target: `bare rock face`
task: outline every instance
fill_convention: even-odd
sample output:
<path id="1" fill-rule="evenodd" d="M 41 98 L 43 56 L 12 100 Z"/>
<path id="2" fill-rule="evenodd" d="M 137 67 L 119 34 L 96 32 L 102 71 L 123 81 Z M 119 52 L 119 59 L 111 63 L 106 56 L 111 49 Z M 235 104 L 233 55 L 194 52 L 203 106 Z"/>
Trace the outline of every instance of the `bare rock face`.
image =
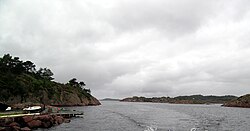
<path id="1" fill-rule="evenodd" d="M 54 122 L 54 118 L 50 115 L 39 115 L 41 116 L 36 116 L 32 119 L 36 120 L 40 120 L 42 122 L 41 125 L 42 128 L 47 128 L 52 127 Z"/>
<path id="2" fill-rule="evenodd" d="M 52 116 L 48 115 L 42 115 L 38 116 L 36 116 L 32 119 L 38 120 L 45 121 L 50 121 L 52 118 L 53 120 Z"/>
<path id="3" fill-rule="evenodd" d="M 32 116 L 24 116 L 23 119 L 25 123 L 27 123 L 33 120 Z"/>
<path id="4" fill-rule="evenodd" d="M 250 94 L 246 94 L 248 95 L 244 95 L 236 99 L 223 104 L 223 106 L 230 107 L 237 107 L 250 108 Z"/>
<path id="5" fill-rule="evenodd" d="M 52 94 L 50 94 L 50 92 L 43 90 L 41 93 L 42 98 L 39 98 L 35 95 L 31 93 L 23 100 L 22 101 L 22 97 L 19 96 L 21 95 L 11 96 L 7 101 L 6 99 L 5 103 L 10 105 L 15 109 L 21 109 L 27 106 L 32 105 L 42 104 L 41 103 L 48 105 L 61 106 L 77 106 L 100 105 L 101 103 L 94 97 L 91 94 L 77 90 L 79 89 L 74 89 L 66 90 L 58 90 L 56 91 Z"/>
<path id="6" fill-rule="evenodd" d="M 11 122 L 13 123 L 9 124 L 9 126 L 14 127 L 15 126 L 20 127 L 20 124 L 16 122 Z"/>
<path id="7" fill-rule="evenodd" d="M 31 128 L 36 128 L 41 127 L 42 123 L 40 120 L 33 120 L 27 123 L 27 125 Z"/>
<path id="8" fill-rule="evenodd" d="M 53 123 L 49 121 L 44 121 L 46 122 L 42 122 L 42 127 L 45 128 L 49 128 L 53 126 Z"/>
<path id="9" fill-rule="evenodd" d="M 88 105 L 92 106 L 97 105 L 101 105 L 101 103 L 94 97 L 90 97 L 92 98 L 87 99 L 89 98 L 84 98 L 80 101 L 83 101 L 81 102 L 85 104 L 83 105 Z"/>
<path id="10" fill-rule="evenodd" d="M 6 125 L 8 125 L 14 122 L 12 118 L 5 118 L 4 120 Z"/>
<path id="11" fill-rule="evenodd" d="M 61 94 L 60 99 L 62 101 L 55 101 L 49 102 L 52 104 L 50 105 L 57 106 L 87 106 L 100 105 L 101 103 L 94 97 L 90 95 L 88 97 L 80 96 L 73 92 L 74 93 L 69 93 Z"/>
<path id="12" fill-rule="evenodd" d="M 99 105 L 101 104 L 96 98 L 89 94 L 86 96 L 79 94 L 80 93 L 76 91 L 68 92 L 60 92 L 61 95 L 56 95 L 50 96 L 51 98 L 48 97 L 48 92 L 47 94 L 44 90 L 43 95 L 42 103 L 43 103 L 47 105 L 60 106 L 86 106 L 91 105 L 91 106 L 95 105 Z M 16 100 L 14 101 L 7 101 L 6 103 L 10 104 L 14 109 L 21 109 L 27 106 L 28 105 L 37 105 L 42 102 L 32 97 L 31 96 L 27 98 L 26 102 L 22 102 L 20 97 L 18 96 L 11 98 L 12 99 Z"/>
<path id="13" fill-rule="evenodd" d="M 89 105 L 101 105 L 100 101 L 95 98 L 96 97 L 91 97 Z"/>
<path id="14" fill-rule="evenodd" d="M 43 102 L 41 103 L 45 103 L 46 105 L 61 106 L 88 106 L 99 105 L 101 104 L 96 98 L 89 94 L 89 96 L 82 96 L 78 94 L 76 93 L 78 92 L 62 92 L 60 96 L 56 95 L 51 98 L 48 98 L 48 94 L 47 94 L 44 92 Z M 6 102 L 9 104 L 15 109 L 21 109 L 27 106 L 28 105 L 40 105 L 38 104 L 42 102 L 30 97 L 28 100 L 30 101 L 22 102 L 21 103 L 21 98 L 18 96 L 14 98 L 12 98 L 16 100 L 12 102 Z"/>
<path id="15" fill-rule="evenodd" d="M 64 118 L 61 116 L 55 116 L 54 121 L 55 119 L 55 124 L 58 125 L 63 123 L 64 122 Z"/>
<path id="16" fill-rule="evenodd" d="M 12 130 L 15 131 L 20 131 L 22 129 L 18 126 L 12 126 Z"/>
<path id="17" fill-rule="evenodd" d="M 65 122 L 69 123 L 70 121 L 69 119 L 65 119 L 64 117 L 51 114 L 44 114 L 46 115 L 30 116 L 24 116 L 19 118 L 13 119 L 11 119 L 11 121 L 7 118 L 1 118 L 2 124 L 1 126 L 0 124 L 0 131 L 30 131 L 31 129 L 44 128 L 49 128 L 55 125 L 59 125 Z M 2 127 L 4 128 L 1 128 Z"/>

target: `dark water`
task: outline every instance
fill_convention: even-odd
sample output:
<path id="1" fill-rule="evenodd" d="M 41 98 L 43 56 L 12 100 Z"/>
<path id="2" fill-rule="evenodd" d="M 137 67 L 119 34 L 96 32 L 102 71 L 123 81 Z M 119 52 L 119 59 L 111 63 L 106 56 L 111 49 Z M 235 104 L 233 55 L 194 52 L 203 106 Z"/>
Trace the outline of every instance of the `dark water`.
<path id="1" fill-rule="evenodd" d="M 201 131 L 250 131 L 250 109 L 242 108 L 236 108 L 222 107 L 219 105 L 193 105 L 171 104 L 147 103 L 138 103 L 116 102 L 112 102 L 104 101 L 101 106 L 87 107 L 78 107 L 70 108 L 77 110 L 84 111 L 84 116 L 81 118 L 76 118 L 72 119 L 71 123 L 66 123 L 49 129 L 49 131 L 157 131 Z"/>

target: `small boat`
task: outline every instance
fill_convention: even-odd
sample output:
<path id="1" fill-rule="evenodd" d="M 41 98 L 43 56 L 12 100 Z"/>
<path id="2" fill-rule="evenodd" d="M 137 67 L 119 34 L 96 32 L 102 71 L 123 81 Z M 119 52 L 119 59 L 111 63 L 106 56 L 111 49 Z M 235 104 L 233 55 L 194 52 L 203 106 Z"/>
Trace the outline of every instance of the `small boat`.
<path id="1" fill-rule="evenodd" d="M 28 112 L 31 113 L 36 113 L 41 111 L 42 109 L 42 107 L 40 106 L 30 106 L 32 107 L 24 108 L 23 110 Z"/>
<path id="2" fill-rule="evenodd" d="M 11 107 L 7 107 L 6 111 L 11 111 L 12 108 Z"/>
<path id="3" fill-rule="evenodd" d="M 41 106 L 30 106 L 32 107 L 25 108 L 22 110 L 30 111 L 34 110 L 38 110 L 41 109 Z"/>

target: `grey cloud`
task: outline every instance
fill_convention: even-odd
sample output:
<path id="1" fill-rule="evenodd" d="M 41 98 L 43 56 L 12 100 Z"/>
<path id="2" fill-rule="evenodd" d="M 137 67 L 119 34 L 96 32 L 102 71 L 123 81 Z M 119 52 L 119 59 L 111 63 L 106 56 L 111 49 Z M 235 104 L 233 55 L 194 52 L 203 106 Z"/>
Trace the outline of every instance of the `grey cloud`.
<path id="1" fill-rule="evenodd" d="M 151 0 L 138 0 L 134 2 L 128 1 L 124 1 L 120 3 L 114 8 L 110 11 L 112 15 L 110 18 L 111 23 L 117 28 L 121 30 L 136 31 L 137 29 L 144 30 L 149 28 L 155 28 L 158 30 L 162 31 L 166 34 L 165 37 L 176 37 L 187 33 L 191 33 L 196 31 L 203 23 L 210 18 L 216 15 L 216 11 L 217 11 L 220 5 L 218 2 L 212 1 L 201 1 L 195 0 L 189 1 L 183 0 L 185 1 L 176 1 L 174 2 L 170 0 L 161 0 L 156 2 Z"/>
<path id="2" fill-rule="evenodd" d="M 191 0 L 178 1 L 166 0 L 152 1 L 154 0 L 137 0 L 133 1 L 121 0 L 111 0 L 99 1 L 83 0 L 61 1 L 57 0 L 31 1 L 26 0 L 14 1 L 1 0 L 0 3 L 0 54 L 10 53 L 15 56 L 19 56 L 22 60 L 31 60 L 39 67 L 48 67 L 54 72 L 56 80 L 60 82 L 66 82 L 71 78 L 75 77 L 86 82 L 88 88 L 91 88 L 93 94 L 99 98 L 110 97 L 114 97 L 119 98 L 133 95 L 146 96 L 170 96 L 194 94 L 215 94 L 219 95 L 228 94 L 241 95 L 250 91 L 249 84 L 249 77 L 250 71 L 248 68 L 250 64 L 248 60 L 250 49 L 248 36 L 250 32 L 248 27 L 250 19 L 249 3 L 247 0 L 233 1 L 228 1 L 224 0 L 220 1 L 213 0 L 209 1 Z"/>

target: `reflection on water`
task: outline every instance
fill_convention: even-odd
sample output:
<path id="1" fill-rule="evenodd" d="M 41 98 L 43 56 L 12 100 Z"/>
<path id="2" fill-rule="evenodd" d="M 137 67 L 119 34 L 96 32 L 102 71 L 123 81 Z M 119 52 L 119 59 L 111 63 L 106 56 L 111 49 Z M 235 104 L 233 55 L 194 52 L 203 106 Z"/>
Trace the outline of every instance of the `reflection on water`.
<path id="1" fill-rule="evenodd" d="M 250 109 L 242 108 L 236 108 L 222 107 L 219 105 L 189 105 L 177 104 L 143 103 L 113 102 L 104 101 L 101 106 L 81 107 L 70 107 L 76 110 L 84 111 L 84 116 L 81 118 L 74 118 L 71 123 L 67 123 L 45 130 L 54 131 L 118 131 L 179 131 L 230 131 L 234 130 L 247 131 L 250 129 Z"/>

